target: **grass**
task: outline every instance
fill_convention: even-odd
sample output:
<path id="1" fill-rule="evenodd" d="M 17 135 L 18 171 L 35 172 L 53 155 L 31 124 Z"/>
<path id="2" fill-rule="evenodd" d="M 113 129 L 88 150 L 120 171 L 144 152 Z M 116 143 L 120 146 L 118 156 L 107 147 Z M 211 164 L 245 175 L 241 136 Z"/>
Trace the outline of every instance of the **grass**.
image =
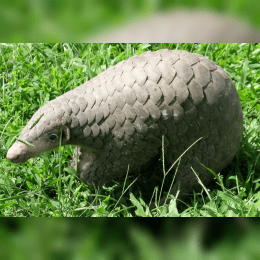
<path id="1" fill-rule="evenodd" d="M 260 184 L 258 151 L 259 145 L 259 121 L 258 117 L 260 106 L 259 100 L 260 64 L 260 44 L 207 44 L 75 44 L 59 43 L 55 44 L 0 44 L 0 83 L 1 87 L 0 104 L 0 183 L 1 187 L 0 196 L 1 216 L 111 216 L 116 217 L 125 216 L 259 216 L 260 208 L 260 197 L 259 188 Z M 25 125 L 39 107 L 90 79 L 116 63 L 147 50 L 156 50 L 161 48 L 182 49 L 201 54 L 216 62 L 225 69 L 232 79 L 238 91 L 243 109 L 244 125 L 243 138 L 238 152 L 231 165 L 219 173 L 215 173 L 215 181 L 207 188 L 206 192 L 196 194 L 180 208 L 176 208 L 176 201 L 172 200 L 169 206 L 157 209 L 152 213 L 142 199 L 142 194 L 132 175 L 121 183 L 114 182 L 101 188 L 94 188 L 83 184 L 73 170 L 67 170 L 74 147 L 67 146 L 32 159 L 22 164 L 12 164 L 6 158 L 7 151 L 19 135 Z M 158 160 L 150 174 L 155 175 L 164 170 L 163 161 Z"/>

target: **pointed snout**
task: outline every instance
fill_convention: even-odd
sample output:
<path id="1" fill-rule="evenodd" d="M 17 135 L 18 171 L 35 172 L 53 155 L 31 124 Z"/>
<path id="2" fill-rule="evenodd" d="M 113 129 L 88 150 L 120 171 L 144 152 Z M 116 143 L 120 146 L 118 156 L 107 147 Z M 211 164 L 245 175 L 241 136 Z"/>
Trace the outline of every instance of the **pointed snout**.
<path id="1" fill-rule="evenodd" d="M 28 153 L 25 152 L 28 150 L 28 145 L 25 144 L 19 141 L 16 141 L 9 149 L 7 153 L 6 158 L 12 162 L 13 163 L 21 163 L 26 161 L 30 158 L 28 158 Z"/>
<path id="2" fill-rule="evenodd" d="M 6 156 L 6 158 L 10 161 L 14 163 L 19 159 L 19 155 L 18 155 L 14 152 L 10 151 L 10 148 Z"/>

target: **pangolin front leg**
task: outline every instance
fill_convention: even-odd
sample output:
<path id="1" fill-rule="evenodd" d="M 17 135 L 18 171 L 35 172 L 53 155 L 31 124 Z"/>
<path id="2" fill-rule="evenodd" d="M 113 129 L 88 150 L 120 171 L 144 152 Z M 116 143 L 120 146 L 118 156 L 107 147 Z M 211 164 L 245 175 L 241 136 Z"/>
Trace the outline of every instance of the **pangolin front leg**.
<path id="1" fill-rule="evenodd" d="M 87 169 L 91 167 L 98 157 L 97 152 L 89 148 L 85 147 L 78 146 L 74 149 L 73 156 L 73 157 L 69 165 L 69 168 L 76 170 L 76 163 L 77 165 L 77 171 L 81 178 L 84 182 L 88 182 L 87 181 L 84 177 L 84 174 L 83 174 Z"/>

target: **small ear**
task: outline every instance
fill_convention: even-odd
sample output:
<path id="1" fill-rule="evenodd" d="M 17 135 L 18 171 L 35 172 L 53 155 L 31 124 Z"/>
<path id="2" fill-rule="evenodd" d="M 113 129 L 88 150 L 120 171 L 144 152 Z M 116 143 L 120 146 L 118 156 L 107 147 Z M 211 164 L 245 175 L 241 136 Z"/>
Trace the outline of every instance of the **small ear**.
<path id="1" fill-rule="evenodd" d="M 70 138 L 70 129 L 65 125 L 63 126 L 62 127 L 62 141 L 68 141 Z"/>

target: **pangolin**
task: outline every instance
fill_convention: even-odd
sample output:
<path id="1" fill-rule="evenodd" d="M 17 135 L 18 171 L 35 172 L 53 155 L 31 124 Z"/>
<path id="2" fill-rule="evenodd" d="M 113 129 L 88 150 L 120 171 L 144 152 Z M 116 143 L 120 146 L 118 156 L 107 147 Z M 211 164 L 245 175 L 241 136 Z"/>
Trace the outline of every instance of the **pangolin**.
<path id="1" fill-rule="evenodd" d="M 83 182 L 89 184 L 102 185 L 109 181 L 125 175 L 129 166 L 130 171 L 140 167 L 162 151 L 162 137 L 164 137 L 164 154 L 166 163 L 171 166 L 183 153 L 171 193 L 175 195 L 179 186 L 180 192 L 180 198 L 199 189 L 200 185 L 193 170 L 206 186 L 214 177 L 203 165 L 218 173 L 231 162 L 239 147 L 243 129 L 242 120 L 242 111 L 238 94 L 232 81 L 226 72 L 214 62 L 201 55 L 181 50 L 172 50 L 164 49 L 156 51 L 148 51 L 120 62 L 83 84 L 58 97 L 39 108 L 24 128 L 20 136 L 7 153 L 7 158 L 14 163 L 22 163 L 44 151 L 58 147 L 61 138 L 61 145 L 77 145 L 79 150 L 79 158 L 75 157 L 76 151 L 71 163 L 72 168 L 78 159 L 78 172 Z M 192 144 L 194 144 L 188 151 L 184 153 Z"/>

